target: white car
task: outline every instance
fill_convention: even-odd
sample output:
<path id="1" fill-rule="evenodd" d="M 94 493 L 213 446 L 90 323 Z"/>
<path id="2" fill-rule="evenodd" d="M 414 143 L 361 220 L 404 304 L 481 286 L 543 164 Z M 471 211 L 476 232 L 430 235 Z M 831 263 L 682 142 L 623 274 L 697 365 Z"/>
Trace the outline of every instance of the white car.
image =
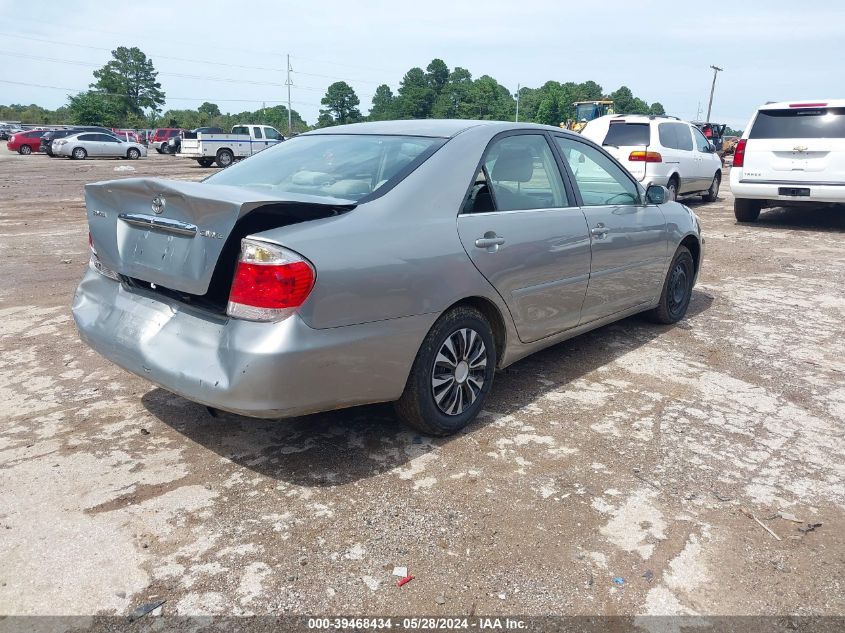
<path id="1" fill-rule="evenodd" d="M 602 146 L 620 162 L 646 188 L 650 185 L 666 186 L 673 200 L 682 195 L 701 195 L 707 201 L 717 200 L 721 179 L 722 162 L 714 147 L 696 126 L 675 117 L 644 115 L 606 115 L 589 122 L 582 131 L 582 135 Z"/>
<path id="2" fill-rule="evenodd" d="M 735 197 L 735 218 L 742 222 L 755 222 L 764 207 L 818 205 L 822 203 L 845 204 L 845 99 L 797 102 L 782 102 L 766 104 L 760 107 L 750 121 L 736 147 L 730 178 L 731 190 Z"/>
<path id="3" fill-rule="evenodd" d="M 139 143 L 122 140 L 110 134 L 91 132 L 83 132 L 55 140 L 51 147 L 53 154 L 79 160 L 89 157 L 93 158 L 110 157 L 117 158 L 136 159 L 147 156 L 147 149 Z"/>

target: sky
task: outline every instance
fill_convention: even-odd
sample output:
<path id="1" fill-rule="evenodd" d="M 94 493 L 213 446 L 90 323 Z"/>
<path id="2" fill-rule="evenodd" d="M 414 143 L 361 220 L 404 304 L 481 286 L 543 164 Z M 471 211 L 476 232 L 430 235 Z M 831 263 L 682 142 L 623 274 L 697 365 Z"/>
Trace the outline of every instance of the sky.
<path id="1" fill-rule="evenodd" d="M 66 103 L 68 94 L 87 89 L 93 71 L 106 63 L 115 46 L 137 46 L 153 60 L 167 98 L 165 109 L 197 108 L 204 100 L 217 103 L 222 111 L 234 113 L 287 102 L 286 55 L 290 54 L 292 73 L 291 105 L 309 124 L 315 123 L 327 85 L 343 79 L 357 91 L 365 115 L 377 85 L 387 83 L 395 92 L 404 73 L 413 66 L 425 67 L 436 56 L 450 67 L 463 66 L 476 78 L 487 73 L 516 93 L 517 85 L 537 87 L 548 81 L 597 81 L 607 94 L 626 84 L 638 98 L 661 102 L 669 114 L 692 120 L 706 112 L 714 64 L 725 69 L 718 75 L 711 119 L 741 130 L 759 105 L 768 101 L 845 98 L 845 2 L 820 0 L 806 4 L 778 0 L 710 1 L 612 0 L 572 3 L 564 0 L 478 1 L 441 0 L 377 2 L 365 0 L 302 2 L 243 0 L 239 2 L 152 0 L 140 2 L 93 1 L 0 0 L 0 104 L 33 103 L 53 109 Z"/>

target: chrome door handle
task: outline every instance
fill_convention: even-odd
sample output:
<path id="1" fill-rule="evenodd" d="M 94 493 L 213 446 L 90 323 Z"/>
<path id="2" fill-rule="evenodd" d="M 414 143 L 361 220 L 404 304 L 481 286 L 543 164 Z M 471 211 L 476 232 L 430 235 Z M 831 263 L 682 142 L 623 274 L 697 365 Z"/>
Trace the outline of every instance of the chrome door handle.
<path id="1" fill-rule="evenodd" d="M 604 237 L 609 231 L 609 229 L 605 227 L 604 223 L 600 223 L 595 227 L 590 230 L 591 235 L 599 237 Z"/>
<path id="2" fill-rule="evenodd" d="M 495 231 L 485 232 L 484 237 L 475 240 L 475 247 L 483 249 L 487 249 L 487 252 L 494 253 L 498 250 L 499 247 L 505 243 L 505 238 L 496 235 Z"/>

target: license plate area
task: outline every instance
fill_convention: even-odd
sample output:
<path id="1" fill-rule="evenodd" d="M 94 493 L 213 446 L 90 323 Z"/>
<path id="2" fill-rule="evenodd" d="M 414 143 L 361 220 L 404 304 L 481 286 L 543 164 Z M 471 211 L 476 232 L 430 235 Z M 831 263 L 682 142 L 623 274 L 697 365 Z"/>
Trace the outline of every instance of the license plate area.
<path id="1" fill-rule="evenodd" d="M 778 191 L 778 195 L 782 196 L 797 197 L 805 197 L 810 196 L 810 188 L 796 187 L 779 187 Z"/>

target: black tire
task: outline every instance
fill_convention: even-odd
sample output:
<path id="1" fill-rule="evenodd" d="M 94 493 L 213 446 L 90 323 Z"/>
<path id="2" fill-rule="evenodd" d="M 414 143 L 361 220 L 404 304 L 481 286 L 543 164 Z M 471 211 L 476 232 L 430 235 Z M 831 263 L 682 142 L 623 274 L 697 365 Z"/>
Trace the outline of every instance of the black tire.
<path id="1" fill-rule="evenodd" d="M 25 144 L 20 146 L 19 151 L 20 155 L 30 155 L 32 152 L 32 148 L 28 145 Z"/>
<path id="2" fill-rule="evenodd" d="M 755 222 L 759 217 L 762 207 L 762 201 L 758 200 L 744 199 L 735 199 L 734 204 L 734 209 L 735 217 L 738 222 Z"/>
<path id="3" fill-rule="evenodd" d="M 475 308 L 460 305 L 440 317 L 426 336 L 415 359 L 403 394 L 394 405 L 398 417 L 407 425 L 427 435 L 444 436 L 456 433 L 472 422 L 481 410 L 492 386 L 497 359 L 491 327 L 486 318 Z M 450 354 L 449 349 L 456 350 L 453 360 L 466 358 L 475 363 L 485 363 L 474 371 L 465 359 L 453 364 L 454 370 L 440 360 Z M 479 388 L 478 378 L 484 378 Z M 464 399 L 470 402 L 464 407 Z M 477 335 L 464 334 L 470 331 Z"/>
<path id="4" fill-rule="evenodd" d="M 199 158 L 201 159 L 197 159 L 198 164 L 202 167 L 206 168 L 211 167 L 214 163 L 215 159 L 209 158 Z"/>
<path id="5" fill-rule="evenodd" d="M 71 157 L 76 160 L 83 160 L 87 158 L 87 152 L 84 148 L 78 147 L 72 150 Z"/>
<path id="6" fill-rule="evenodd" d="M 234 161 L 234 156 L 231 150 L 227 149 L 222 149 L 217 152 L 216 157 L 216 163 L 219 167 L 224 168 L 230 166 Z"/>
<path id="7" fill-rule="evenodd" d="M 157 147 L 155 148 L 157 153 L 161 154 L 163 153 L 161 148 L 159 147 Z"/>
<path id="8" fill-rule="evenodd" d="M 658 306 L 647 314 L 652 321 L 663 324 L 673 324 L 682 319 L 686 314 L 692 294 L 692 289 L 695 276 L 695 263 L 689 250 L 684 246 L 679 246 L 671 263 L 664 282 Z"/>
<path id="9" fill-rule="evenodd" d="M 679 181 L 678 177 L 674 174 L 669 180 L 666 186 L 669 193 L 668 201 L 676 201 L 678 197 Z"/>
<path id="10" fill-rule="evenodd" d="M 713 180 L 710 187 L 706 193 L 701 196 L 705 202 L 714 202 L 718 200 L 718 195 L 720 186 L 721 178 L 721 172 L 717 172 L 714 176 Z"/>
<path id="11" fill-rule="evenodd" d="M 136 160 L 140 158 L 140 151 L 136 148 L 129 148 L 127 152 L 127 154 L 126 158 L 130 160 Z"/>

